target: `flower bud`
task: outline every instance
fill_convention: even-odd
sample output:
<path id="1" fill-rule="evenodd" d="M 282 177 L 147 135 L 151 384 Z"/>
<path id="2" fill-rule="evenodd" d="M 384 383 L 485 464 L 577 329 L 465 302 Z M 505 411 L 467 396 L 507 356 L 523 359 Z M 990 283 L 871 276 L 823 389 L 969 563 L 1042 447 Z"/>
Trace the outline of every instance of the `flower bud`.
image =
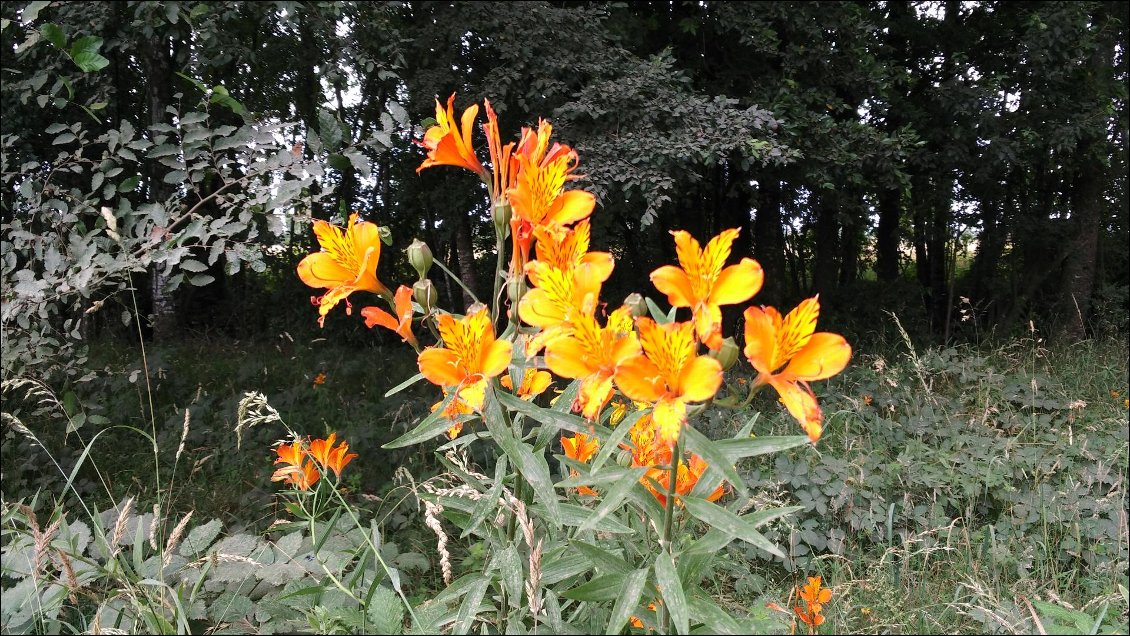
<path id="1" fill-rule="evenodd" d="M 622 467 L 630 467 L 632 460 L 632 456 L 631 452 L 625 450 L 621 450 L 617 452 L 617 464 Z"/>
<path id="2" fill-rule="evenodd" d="M 492 218 L 496 229 L 501 236 L 505 236 L 509 228 L 509 224 L 512 216 L 512 208 L 509 202 L 504 199 L 492 206 Z"/>
<path id="3" fill-rule="evenodd" d="M 624 305 L 628 307 L 631 314 L 634 317 L 646 316 L 648 313 L 648 307 L 642 295 L 638 293 L 632 293 L 627 296 L 624 301 Z"/>
<path id="4" fill-rule="evenodd" d="M 737 361 L 740 353 L 740 349 L 736 343 L 733 337 L 728 337 L 723 340 L 720 348 L 716 351 L 711 351 L 707 354 L 719 361 L 723 371 L 730 369 Z"/>
<path id="5" fill-rule="evenodd" d="M 521 277 L 511 277 L 507 282 L 507 292 L 509 300 L 513 303 L 517 303 L 519 299 L 519 295 L 525 286 Z"/>
<path id="6" fill-rule="evenodd" d="M 416 238 L 406 250 L 408 255 L 409 262 L 419 275 L 422 282 L 426 278 L 427 274 L 433 262 L 433 257 L 428 245 Z"/>
<path id="7" fill-rule="evenodd" d="M 413 296 L 415 300 L 421 307 L 426 315 L 430 313 L 438 302 L 438 292 L 430 279 L 424 279 L 416 282 L 413 286 Z"/>

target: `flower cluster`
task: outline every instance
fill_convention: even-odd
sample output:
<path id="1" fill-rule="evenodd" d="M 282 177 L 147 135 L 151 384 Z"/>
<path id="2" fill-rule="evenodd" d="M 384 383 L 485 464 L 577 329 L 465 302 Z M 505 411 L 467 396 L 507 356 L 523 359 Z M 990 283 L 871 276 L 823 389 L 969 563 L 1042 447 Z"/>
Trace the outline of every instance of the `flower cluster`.
<path id="1" fill-rule="evenodd" d="M 633 465 L 649 468 L 642 482 L 663 502 L 668 491 L 686 495 L 708 467 L 700 456 L 675 454 L 691 406 L 712 400 L 722 384 L 724 368 L 737 359 L 737 345 L 722 333 L 721 306 L 748 302 L 761 288 L 765 274 L 751 257 L 727 266 L 739 229 L 726 229 L 703 245 L 686 231 L 672 231 L 679 263 L 652 271 L 651 281 L 672 307 L 690 309 L 689 321 L 666 321 L 663 316 L 647 317 L 636 303 L 607 311 L 599 293 L 615 267 L 611 254 L 589 250 L 594 195 L 565 186 L 579 178 L 577 151 L 551 140 L 553 126 L 541 119 L 536 128 L 523 128 L 518 141 L 502 144 L 497 118 L 489 102 L 484 102 L 489 167 L 479 160 L 471 137 L 480 108 L 474 103 L 456 120 L 453 95 L 444 106 L 436 99 L 436 124 L 426 131 L 420 144 L 428 153 L 417 171 L 439 165 L 468 169 L 483 181 L 489 194 L 501 252 L 507 233 L 513 248 L 506 285 L 510 299 L 510 329 L 497 338 L 492 315 L 486 306 L 471 307 L 461 316 L 433 311 L 434 288 L 424 274 L 432 261 L 415 242 L 408 255 L 421 277 L 413 289 L 401 285 L 394 298 L 374 274 L 380 252 L 378 227 L 352 216 L 345 231 L 317 221 L 314 228 L 324 251 L 308 256 L 298 268 L 304 283 L 330 290 L 317 301 L 322 319 L 332 306 L 359 289 L 382 295 L 394 313 L 368 306 L 362 310 L 367 325 L 387 327 L 415 348 L 412 296 L 426 317 L 433 318 L 441 344 L 420 351 L 417 364 L 423 377 L 442 388 L 446 398 L 432 408 L 451 420 L 448 436 L 457 437 L 467 417 L 482 412 L 485 396 L 493 381 L 527 400 L 548 388 L 552 375 L 579 382 L 572 410 L 597 423 L 617 392 L 646 413 L 638 417 L 628 436 Z M 818 298 L 810 298 L 783 316 L 773 307 L 749 307 L 745 312 L 745 356 L 758 374 L 750 391 L 771 385 L 814 444 L 822 435 L 822 415 L 809 383 L 836 375 L 846 366 L 852 349 L 841 335 L 814 331 L 819 311 Z M 598 447 L 598 438 L 579 434 L 561 439 L 566 456 L 586 463 Z M 521 382 L 508 374 L 517 343 Z"/>
<path id="2" fill-rule="evenodd" d="M 309 490 L 324 475 L 331 469 L 339 480 L 345 466 L 359 455 L 349 452 L 349 444 L 343 441 L 335 447 L 336 433 L 331 433 L 327 439 L 299 440 L 289 444 L 281 444 L 276 450 L 278 457 L 274 463 L 283 465 L 274 472 L 270 481 L 281 481 L 303 491 Z"/>

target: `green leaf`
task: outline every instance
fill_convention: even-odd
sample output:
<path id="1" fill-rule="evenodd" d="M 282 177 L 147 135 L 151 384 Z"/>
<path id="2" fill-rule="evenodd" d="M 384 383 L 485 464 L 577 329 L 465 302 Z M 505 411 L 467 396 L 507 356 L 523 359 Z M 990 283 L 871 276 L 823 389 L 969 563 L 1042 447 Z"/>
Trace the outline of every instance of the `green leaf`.
<path id="1" fill-rule="evenodd" d="M 614 452 L 618 449 L 620 442 L 630 429 L 639 419 L 650 411 L 650 409 L 643 409 L 626 416 L 607 438 L 601 440 L 601 446 L 597 454 L 592 460 L 591 469 L 592 472 L 598 472 L 608 458 Z"/>
<path id="2" fill-rule="evenodd" d="M 346 172 L 352 168 L 352 164 L 348 158 L 340 154 L 334 153 L 329 155 L 328 161 L 333 168 L 342 172 Z"/>
<path id="3" fill-rule="evenodd" d="M 558 506 L 561 512 L 563 525 L 574 527 L 579 526 L 587 520 L 591 514 L 591 510 L 579 505 L 568 503 L 559 503 Z M 614 534 L 635 534 L 635 530 L 613 518 L 606 518 L 597 523 L 594 530 L 605 533 Z M 540 510 L 539 503 L 531 507 L 535 510 Z"/>
<path id="4" fill-rule="evenodd" d="M 704 625 L 707 633 L 743 636 L 747 633 L 726 611 L 718 607 L 712 600 L 695 595 L 688 599 L 688 604 L 692 618 Z"/>
<path id="5" fill-rule="evenodd" d="M 77 66 L 85 72 L 99 71 L 109 65 L 109 60 L 97 53 L 103 43 L 102 39 L 96 36 L 84 36 L 73 43 L 70 48 L 69 55 Z"/>
<path id="6" fill-rule="evenodd" d="M 628 574 L 632 569 L 631 565 L 619 556 L 594 545 L 572 538 L 569 542 L 570 546 L 593 563 L 594 566 L 600 569 L 605 573 L 618 574 Z"/>
<path id="7" fill-rule="evenodd" d="M 782 559 L 786 558 L 783 552 L 755 529 L 754 525 L 748 521 L 711 502 L 695 497 L 684 497 L 682 500 L 687 510 L 691 515 L 710 526 L 739 538 Z"/>
<path id="8" fill-rule="evenodd" d="M 140 183 L 140 176 L 133 176 L 122 181 L 117 187 L 117 191 L 120 193 L 132 192 L 137 188 Z"/>
<path id="9" fill-rule="evenodd" d="M 603 602 L 619 598 L 624 587 L 626 575 L 622 574 L 609 574 L 597 576 L 583 584 L 569 590 L 560 595 L 566 598 L 580 601 Z"/>
<path id="10" fill-rule="evenodd" d="M 330 151 L 335 151 L 340 148 L 343 140 L 342 130 L 339 122 L 332 112 L 320 107 L 317 114 L 319 137 L 325 148 Z"/>
<path id="11" fill-rule="evenodd" d="M 34 0 L 28 3 L 21 12 L 21 24 L 27 24 L 33 22 L 37 19 L 39 12 L 50 4 L 50 2 L 46 0 Z"/>
<path id="12" fill-rule="evenodd" d="M 522 597 L 524 579 L 521 558 L 514 545 L 511 544 L 495 553 L 494 561 L 498 568 L 500 573 L 501 584 L 507 592 L 509 608 L 519 608 Z"/>
<path id="13" fill-rule="evenodd" d="M 601 501 L 590 518 L 577 529 L 578 534 L 591 529 L 601 520 L 620 507 L 624 500 L 632 489 L 639 484 L 639 480 L 650 467 L 643 466 L 630 469 L 634 478 L 623 478 L 618 481 L 606 492 L 601 494 Z"/>
<path id="14" fill-rule="evenodd" d="M 635 571 L 626 578 L 623 588 L 617 599 L 606 627 L 605 634 L 619 634 L 627 623 L 631 615 L 637 611 L 640 597 L 647 580 L 649 569 L 644 568 Z"/>
<path id="15" fill-rule="evenodd" d="M 58 25 L 51 23 L 45 23 L 40 28 L 40 32 L 43 38 L 49 41 L 56 47 L 65 51 L 66 36 L 62 30 Z"/>
<path id="16" fill-rule="evenodd" d="M 710 467 L 720 471 L 733 486 L 739 495 L 745 495 L 746 487 L 737 470 L 732 459 L 712 441 L 692 426 L 683 427 L 683 437 L 689 450 L 703 458 Z"/>
<path id="17" fill-rule="evenodd" d="M 506 474 L 507 462 L 506 456 L 502 455 L 497 459 L 496 464 L 494 482 L 486 496 L 481 498 L 475 505 L 469 524 L 459 538 L 466 538 L 486 519 L 487 515 L 496 510 L 498 500 Z"/>
<path id="18" fill-rule="evenodd" d="M 592 434 L 593 428 L 584 418 L 572 414 L 550 409 L 544 408 L 506 392 L 498 392 L 498 401 L 509 410 L 518 412 L 540 423 L 566 430 L 587 434 Z M 597 435 L 604 439 L 609 435 L 606 427 L 595 427 Z"/>
<path id="19" fill-rule="evenodd" d="M 423 373 L 419 373 L 390 389 L 384 394 L 386 398 L 399 392 L 411 386 L 424 378 Z"/>
<path id="20" fill-rule="evenodd" d="M 673 559 L 670 553 L 665 550 L 661 550 L 655 562 L 654 570 L 658 587 L 678 633 L 683 634 L 689 633 L 689 619 L 686 596 Z"/>
<path id="21" fill-rule="evenodd" d="M 469 632 L 473 622 L 479 611 L 479 606 L 483 599 L 490 580 L 481 576 L 473 582 L 469 587 L 460 607 L 453 628 L 453 634 L 465 634 Z"/>
<path id="22" fill-rule="evenodd" d="M 797 436 L 764 436 L 755 438 L 718 440 L 713 443 L 732 461 L 742 458 L 774 453 L 793 448 L 809 443 L 808 437 L 803 435 Z"/>
<path id="23" fill-rule="evenodd" d="M 416 444 L 430 439 L 446 431 L 456 422 L 464 422 L 474 418 L 471 416 L 463 416 L 453 421 L 445 417 L 442 413 L 457 395 L 453 390 L 444 400 L 438 408 L 420 422 L 415 428 L 392 441 L 385 444 L 381 448 L 390 449 L 399 448 Z"/>
<path id="24" fill-rule="evenodd" d="M 500 406 L 496 391 L 491 386 L 486 393 L 484 404 L 484 422 L 491 434 L 514 466 L 528 482 L 546 509 L 545 522 L 553 528 L 561 527 L 561 516 L 558 507 L 558 502 L 547 463 L 543 454 L 534 455 L 530 446 L 517 439 L 507 425 Z"/>

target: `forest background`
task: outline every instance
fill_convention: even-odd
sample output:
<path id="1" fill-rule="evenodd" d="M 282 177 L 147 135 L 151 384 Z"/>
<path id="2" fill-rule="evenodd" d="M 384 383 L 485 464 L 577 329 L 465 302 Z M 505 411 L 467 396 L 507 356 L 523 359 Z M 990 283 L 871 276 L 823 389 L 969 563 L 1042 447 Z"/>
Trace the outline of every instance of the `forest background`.
<path id="1" fill-rule="evenodd" d="M 668 230 L 686 230 L 703 241 L 726 228 L 741 228 L 733 252 L 758 259 L 768 274 L 755 303 L 789 307 L 818 292 L 824 310 L 820 325 L 849 337 L 862 370 L 839 388 L 845 411 L 899 402 L 882 394 L 921 385 L 917 410 L 872 414 L 904 432 L 890 438 L 891 448 L 968 415 L 968 391 L 991 391 L 1002 430 L 1020 426 L 1001 411 L 1042 426 L 1087 420 L 1105 435 L 1125 440 L 1130 257 L 1127 190 L 1127 4 L 1116 2 L 942 2 L 841 3 L 611 2 L 452 3 L 434 2 L 3 2 L 2 69 L 3 410 L 44 436 L 34 443 L 4 422 L 4 495 L 6 505 L 67 481 L 107 509 L 138 490 L 150 468 L 128 459 L 137 444 L 111 430 L 103 439 L 118 446 L 104 475 L 81 466 L 85 441 L 113 423 L 157 421 L 162 452 L 189 448 L 176 505 L 248 530 L 271 521 L 268 444 L 282 433 L 257 429 L 237 447 L 231 433 L 245 391 L 263 391 L 290 422 L 342 432 L 371 464 L 352 484 L 361 493 L 390 494 L 395 467 L 436 470 L 427 452 L 377 454 L 376 446 L 408 428 L 430 405 L 420 386 L 385 399 L 385 391 L 415 373 L 396 336 L 335 312 L 320 327 L 295 265 L 316 248 L 311 220 L 342 222 L 351 211 L 390 230 L 377 275 L 389 285 L 413 279 L 403 250 L 417 237 L 480 298 L 491 292 L 496 243 L 483 189 L 474 177 L 443 168 L 416 173 L 424 154 L 417 142 L 440 101 L 455 93 L 457 110 L 489 98 L 509 138 L 544 117 L 581 156 L 581 187 L 597 195 L 592 249 L 611 252 L 618 267 L 604 289 L 609 303 L 650 287 L 648 272 L 676 258 Z M 1018 500 L 992 500 L 993 479 L 971 468 L 951 506 L 1017 518 Z M 1107 486 L 1121 479 L 1111 524 L 1092 539 L 1115 538 L 1114 564 L 1126 560 L 1126 450 L 1121 447 Z M 800 524 L 780 536 L 810 533 L 801 560 L 842 546 L 843 534 Z M 794 495 L 811 486 L 797 459 L 775 465 L 777 482 Z M 471 299 L 449 278 L 434 276 L 443 306 L 461 311 Z M 416 514 L 404 505 L 388 513 L 392 529 L 409 528 Z M 1113 590 L 1106 578 L 1092 588 L 1064 585 L 1090 600 Z M 834 498 L 816 490 L 800 498 L 812 513 Z M 35 444 L 55 449 L 61 468 L 47 470 Z M 33 381 L 51 396 L 51 408 L 15 380 Z M 869 614 L 841 618 L 841 627 L 874 626 Z M 739 333 L 739 311 L 725 309 L 726 333 Z M 431 554 L 426 541 L 405 530 L 415 554 Z M 895 494 L 867 504 L 884 515 Z M 922 399 L 949 390 L 948 403 Z M 771 582 L 744 584 L 760 595 Z"/>

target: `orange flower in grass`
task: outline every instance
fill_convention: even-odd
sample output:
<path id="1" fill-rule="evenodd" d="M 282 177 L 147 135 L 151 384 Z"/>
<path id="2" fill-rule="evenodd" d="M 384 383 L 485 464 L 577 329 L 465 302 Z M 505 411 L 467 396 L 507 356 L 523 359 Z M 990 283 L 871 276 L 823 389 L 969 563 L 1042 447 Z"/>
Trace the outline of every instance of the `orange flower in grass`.
<path id="1" fill-rule="evenodd" d="M 418 356 L 418 364 L 421 372 L 431 383 L 443 386 L 446 394 L 455 389 L 459 393 L 445 414 L 462 414 L 461 408 L 479 412 L 482 408 L 486 385 L 489 379 L 499 375 L 506 369 L 511 359 L 512 344 L 505 340 L 496 340 L 488 310 L 485 306 L 457 321 L 451 314 L 441 314 L 437 319 L 439 331 L 444 347 L 429 347 Z"/>
<path id="2" fill-rule="evenodd" d="M 323 474 L 327 469 L 332 469 L 339 480 L 342 471 L 346 465 L 359 455 L 355 453 L 348 453 L 349 445 L 344 441 L 335 448 L 336 433 L 331 433 L 327 439 L 316 439 L 311 441 L 308 454 L 322 469 Z"/>
<path id="3" fill-rule="evenodd" d="M 759 385 L 770 384 L 776 389 L 783 404 L 798 421 L 813 443 L 818 441 L 822 433 L 822 413 L 808 382 L 829 378 L 841 372 L 851 357 L 851 347 L 841 335 L 830 333 L 814 333 L 819 311 L 818 296 L 804 301 L 783 318 L 777 310 L 771 307 L 750 307 L 745 312 L 745 355 L 759 374 L 755 382 Z"/>
<path id="4" fill-rule="evenodd" d="M 799 603 L 794 606 L 794 612 L 809 628 L 809 633 L 814 633 L 814 628 L 822 624 L 826 620 L 822 613 L 823 605 L 830 601 L 832 594 L 832 590 L 821 587 L 821 577 L 808 577 L 808 583 L 802 588 L 798 588 L 798 597 L 805 603 L 803 608 Z"/>
<path id="5" fill-rule="evenodd" d="M 692 309 L 694 326 L 699 340 L 713 350 L 718 350 L 722 345 L 720 305 L 746 302 L 761 289 L 764 271 L 754 259 L 744 258 L 737 264 L 723 268 L 730 254 L 732 244 L 739 233 L 739 229 L 729 229 L 710 240 L 705 248 L 701 248 L 699 242 L 685 231 L 674 231 L 677 254 L 682 268 L 670 265 L 661 267 L 652 272 L 651 279 L 656 288 L 667 295 L 669 303 L 674 307 L 688 307 Z"/>
<path id="6" fill-rule="evenodd" d="M 362 308 L 361 313 L 364 318 L 367 327 L 381 326 L 396 332 L 405 342 L 417 348 L 417 340 L 412 331 L 412 319 L 414 312 L 412 304 L 412 289 L 401 284 L 395 295 L 395 316 L 380 308 L 371 306 Z"/>
<path id="7" fill-rule="evenodd" d="M 346 298 L 355 291 L 362 290 L 388 296 L 390 291 L 375 277 L 380 254 L 381 244 L 377 224 L 358 220 L 358 214 L 352 214 L 344 230 L 325 221 L 315 220 L 313 229 L 323 251 L 308 255 L 298 265 L 297 272 L 301 280 L 310 287 L 329 289 L 323 296 L 312 298 L 312 302 L 319 305 L 319 324 L 323 326 L 325 317 L 332 308 L 344 299 L 347 303 L 347 313 L 352 313 Z"/>
<path id="8" fill-rule="evenodd" d="M 274 464 L 285 463 L 272 474 L 271 481 L 281 481 L 294 486 L 300 490 L 307 491 L 319 480 L 320 475 L 314 463 L 306 458 L 306 451 L 299 440 L 291 444 L 282 444 L 276 450 L 278 456 Z"/>
<path id="9" fill-rule="evenodd" d="M 512 156 L 515 161 L 514 184 L 507 192 L 512 207 L 511 228 L 519 265 L 527 262 L 535 228 L 551 226 L 564 226 L 589 217 L 595 206 L 594 194 L 580 190 L 564 191 L 566 182 L 580 178 L 574 172 L 579 161 L 577 153 L 568 146 L 556 143 L 548 145 L 553 126 L 541 119 L 536 132 L 524 127 L 521 140 Z"/>
<path id="10" fill-rule="evenodd" d="M 599 449 L 599 438 L 581 433 L 577 433 L 572 437 L 560 437 L 565 456 L 582 463 L 588 463 Z M 593 496 L 597 495 L 596 491 L 587 486 L 581 486 L 577 488 L 579 494 Z M 578 474 L 576 470 L 570 469 L 569 473 L 572 478 Z"/>
<path id="11" fill-rule="evenodd" d="M 672 446 L 677 439 L 686 416 L 686 403 L 709 400 L 715 395 L 722 381 L 721 364 L 713 358 L 698 355 L 693 323 L 672 323 L 660 325 L 649 318 L 641 317 L 636 322 L 643 354 L 626 361 L 620 366 L 615 378 L 616 383 L 625 395 L 634 400 L 647 402 L 654 405 L 652 417 L 657 427 L 659 441 Z"/>
<path id="12" fill-rule="evenodd" d="M 595 420 L 602 409 L 610 400 L 613 390 L 613 380 L 620 366 L 641 353 L 641 347 L 632 327 L 632 319 L 628 307 L 621 307 L 612 313 L 603 329 L 591 315 L 582 314 L 573 319 L 570 337 L 553 339 L 546 346 L 545 361 L 550 370 L 561 377 L 582 380 L 573 410 L 582 412 L 583 416 L 590 421 Z"/>
<path id="13" fill-rule="evenodd" d="M 449 97 L 446 111 L 436 97 L 436 124 L 427 130 L 420 144 L 428 150 L 427 157 L 417 169 L 417 173 L 426 168 L 439 165 L 446 165 L 465 168 L 477 174 L 485 180 L 488 174 L 475 154 L 472 144 L 471 136 L 478 110 L 478 104 L 473 104 L 464 111 L 461 118 L 461 129 L 454 119 L 454 107 L 455 93 Z"/>

